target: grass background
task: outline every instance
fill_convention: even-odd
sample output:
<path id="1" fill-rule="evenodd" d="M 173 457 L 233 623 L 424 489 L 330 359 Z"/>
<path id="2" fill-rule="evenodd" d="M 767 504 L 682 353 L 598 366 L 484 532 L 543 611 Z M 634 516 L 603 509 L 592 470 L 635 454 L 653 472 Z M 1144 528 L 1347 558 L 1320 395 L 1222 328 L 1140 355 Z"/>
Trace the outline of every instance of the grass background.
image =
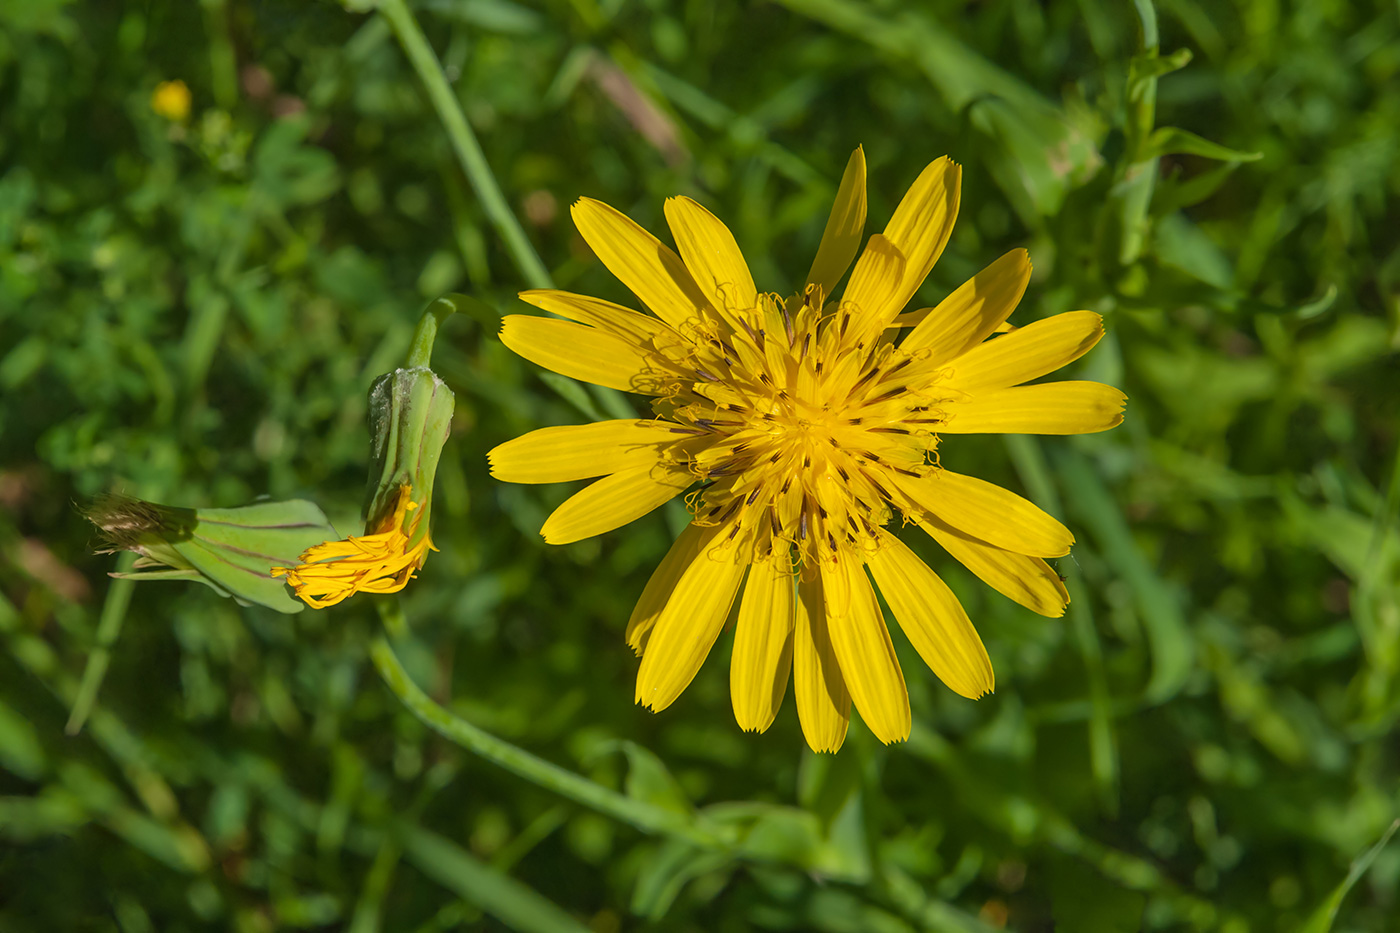
<path id="1" fill-rule="evenodd" d="M 631 705 L 635 660 L 620 638 L 630 607 L 684 515 L 673 508 L 594 541 L 548 549 L 535 532 L 569 488 L 503 486 L 486 476 L 484 451 L 536 426 L 579 422 L 613 401 L 553 380 L 503 349 L 493 334 L 525 282 L 461 169 L 393 30 L 374 12 L 292 0 L 115 3 L 3 0 L 0 15 L 0 930 L 820 930 L 1400 930 L 1400 845 L 1374 848 L 1399 814 L 1400 498 L 1400 13 L 1382 0 L 1161 0 L 1159 59 L 1145 53 L 1139 16 L 1152 8 L 1097 0 L 674 2 L 655 0 L 422 0 L 414 9 L 513 209 L 559 287 L 630 301 L 574 234 L 566 207 L 581 194 L 602 198 L 661 234 L 663 197 L 690 193 L 730 223 L 763 288 L 786 292 L 809 266 L 844 159 L 862 143 L 870 165 L 870 229 L 879 229 L 920 167 L 945 152 L 964 165 L 962 211 L 952 242 L 919 296 L 929 304 L 1010 247 L 1028 246 L 1037 272 L 1015 322 L 1085 306 L 1105 314 L 1109 335 L 1076 369 L 1128 392 L 1127 423 L 1109 434 L 1070 439 L 955 438 L 942 448 L 948 464 L 1024 492 L 1066 520 L 1081 542 L 1060 566 L 1075 599 L 1063 621 L 1037 618 L 930 553 L 977 623 L 998 671 L 998 693 L 974 704 L 943 689 L 896 634 L 917 722 L 910 742 L 885 749 L 858 725 L 837 757 L 806 752 L 791 698 L 767 735 L 740 734 L 728 706 L 726 638 L 678 704 L 659 716 Z M 366 656 L 378 623 L 369 600 L 287 618 L 180 584 L 113 585 L 74 503 L 111 489 L 186 506 L 234 506 L 264 494 L 316 498 L 343 530 L 353 528 L 364 487 L 366 389 L 401 358 L 423 303 L 453 289 L 484 302 L 443 332 L 434 363 L 458 395 L 457 422 L 439 471 L 432 559 L 404 599 L 412 631 L 397 647 L 416 682 L 460 716 L 596 782 L 729 835 L 719 847 L 643 832 L 518 778 L 432 734 L 385 688 Z M 108 666 L 96 707 L 79 734 L 64 734 L 80 676 L 93 655 Z M 188 83 L 194 107 L 183 123 L 153 113 L 151 91 L 170 78 Z"/>

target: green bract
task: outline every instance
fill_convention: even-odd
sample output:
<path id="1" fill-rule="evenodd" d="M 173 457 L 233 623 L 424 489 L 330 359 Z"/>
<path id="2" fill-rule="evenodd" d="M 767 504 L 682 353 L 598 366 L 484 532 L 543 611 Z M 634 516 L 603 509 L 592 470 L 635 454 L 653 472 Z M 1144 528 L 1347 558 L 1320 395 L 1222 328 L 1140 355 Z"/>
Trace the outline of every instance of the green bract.
<path id="1" fill-rule="evenodd" d="M 455 403 L 455 396 L 441 379 L 424 365 L 397 369 L 377 379 L 369 392 L 369 426 L 371 437 L 371 459 L 364 514 L 367 529 L 377 527 L 382 520 L 393 512 L 401 485 L 412 486 L 411 500 L 418 508 L 405 519 L 411 529 L 409 547 L 415 546 L 428 534 L 433 482 L 443 447 L 449 435 Z"/>
<path id="2" fill-rule="evenodd" d="M 121 495 L 101 496 L 85 513 L 110 544 L 108 551 L 129 550 L 139 554 L 134 573 L 115 573 L 111 576 L 141 580 L 179 580 L 200 582 L 244 605 L 259 604 L 283 613 L 299 613 L 304 607 L 280 580 L 271 578 L 271 567 L 296 565 L 298 555 L 318 543 L 339 537 L 319 506 L 307 500 L 268 501 L 230 509 L 194 509 L 161 505 Z"/>

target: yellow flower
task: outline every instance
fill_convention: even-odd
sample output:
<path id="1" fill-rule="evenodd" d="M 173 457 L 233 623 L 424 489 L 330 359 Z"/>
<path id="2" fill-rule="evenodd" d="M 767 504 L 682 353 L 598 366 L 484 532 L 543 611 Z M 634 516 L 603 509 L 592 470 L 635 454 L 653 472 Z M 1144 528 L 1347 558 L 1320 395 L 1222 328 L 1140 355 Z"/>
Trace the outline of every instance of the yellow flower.
<path id="1" fill-rule="evenodd" d="M 976 631 L 951 590 L 887 526 L 900 512 L 988 584 L 1041 615 L 1060 616 L 1069 599 L 1060 578 L 1042 559 L 1067 555 L 1074 538 L 1061 523 L 1014 493 L 944 467 L 939 458 L 942 436 L 973 433 L 1075 434 L 1106 430 L 1120 423 L 1125 395 L 1109 385 L 1079 381 L 1024 385 L 1079 358 L 1103 336 L 1101 317 L 1087 310 L 1061 314 L 997 336 L 1027 287 L 1031 269 L 1024 249 L 1004 255 L 933 308 L 900 314 L 948 242 L 958 208 L 960 167 L 944 157 L 922 171 L 882 233 L 870 237 L 839 300 L 828 300 L 858 252 L 866 214 L 864 156 L 858 148 L 849 163 L 804 291 L 789 298 L 758 292 L 734 238 L 720 221 L 688 197 L 669 199 L 664 211 L 680 255 L 608 205 L 586 198 L 573 205 L 574 222 L 599 259 L 656 315 L 645 315 L 599 299 L 553 290 L 525 291 L 523 300 L 571 320 L 507 315 L 501 340 L 521 356 L 566 376 L 652 396 L 656 418 L 545 428 L 499 446 L 489 454 L 495 477 L 533 484 L 603 477 L 564 502 L 541 529 L 547 542 L 563 544 L 605 532 L 638 518 L 698 483 L 687 499 L 694 517 L 648 582 L 628 624 L 627 641 L 642 657 L 635 700 L 658 712 L 671 704 L 691 681 L 723 627 L 741 589 L 730 678 L 735 716 L 743 730 L 764 730 L 773 722 L 793 671 L 801 726 L 812 749 L 833 752 L 845 739 L 852 700 L 870 729 L 885 743 L 908 738 L 911 721 L 906 687 L 876 595 L 876 585 L 924 662 L 955 692 L 974 699 L 994 689 L 992 666 Z"/>
<path id="2" fill-rule="evenodd" d="M 156 114 L 172 122 L 182 122 L 188 118 L 191 107 L 191 93 L 182 80 L 173 80 L 159 83 L 151 95 L 151 107 Z"/>
<path id="3" fill-rule="evenodd" d="M 301 553 L 296 568 L 275 567 L 270 570 L 273 577 L 286 576 L 296 595 L 313 608 L 328 608 L 359 592 L 392 593 L 403 589 L 423 564 L 429 549 L 435 550 L 426 531 L 414 540 L 422 513 L 418 504 L 411 500 L 412 486 L 403 484 L 398 489 L 394 508 L 363 535 L 316 545 Z"/>

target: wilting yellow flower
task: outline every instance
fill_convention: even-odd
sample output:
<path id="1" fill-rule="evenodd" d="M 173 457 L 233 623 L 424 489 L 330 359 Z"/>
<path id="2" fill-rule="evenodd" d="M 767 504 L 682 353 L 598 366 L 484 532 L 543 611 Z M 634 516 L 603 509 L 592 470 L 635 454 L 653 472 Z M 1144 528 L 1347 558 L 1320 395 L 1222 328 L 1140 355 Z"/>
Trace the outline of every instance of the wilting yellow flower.
<path id="1" fill-rule="evenodd" d="M 411 498 L 412 486 L 399 486 L 394 508 L 362 536 L 351 536 L 346 539 L 321 543 L 305 550 L 295 568 L 275 567 L 270 570 L 273 577 L 285 577 L 298 596 L 313 608 L 328 608 L 359 592 L 392 593 L 403 589 L 423 565 L 429 549 L 435 550 L 427 533 L 417 534 L 422 513 Z"/>
<path id="2" fill-rule="evenodd" d="M 588 198 L 573 205 L 573 219 L 596 256 L 655 314 L 654 318 L 599 299 L 553 290 L 525 291 L 523 300 L 571 320 L 518 315 L 505 317 L 501 338 L 515 352 L 564 376 L 652 396 L 655 418 L 542 429 L 497 447 L 490 455 L 494 476 L 511 482 L 544 483 L 604 476 L 559 506 L 541 529 L 546 541 L 561 544 L 600 534 L 640 517 L 697 483 L 687 500 L 694 516 L 646 585 L 629 623 L 626 640 L 642 655 L 635 700 L 657 711 L 667 708 L 689 684 L 715 641 L 742 586 L 730 675 L 735 716 L 744 730 L 765 730 L 777 714 L 792 669 L 802 729 L 813 750 L 836 750 L 845 738 L 852 699 L 873 733 L 886 743 L 907 738 L 912 723 L 906 687 L 869 573 L 923 661 L 955 692 L 974 699 L 994 688 L 992 667 L 979 637 L 953 593 L 887 526 L 900 511 L 985 582 L 1039 614 L 1059 617 L 1069 599 L 1059 576 L 1043 559 L 1066 555 L 1074 538 L 1061 523 L 1014 493 L 942 466 L 941 436 L 974 433 L 1076 434 L 1106 430 L 1120 423 L 1125 395 L 1111 386 L 1085 381 L 1022 385 L 1078 359 L 1102 337 L 1101 317 L 1087 310 L 1063 314 L 996 336 L 1028 286 L 1031 268 L 1024 249 L 1003 256 L 931 309 L 900 314 L 945 247 L 958 209 L 960 168 L 945 157 L 927 166 L 904 197 L 884 231 L 870 238 L 839 300 L 828 301 L 859 249 L 866 213 L 864 157 L 858 148 L 849 163 L 804 291 L 789 298 L 758 292 L 733 236 L 719 220 L 690 198 L 670 198 L 664 209 L 679 255 L 618 211 Z"/>
<path id="3" fill-rule="evenodd" d="M 317 610 L 335 605 L 358 592 L 393 593 L 403 589 L 423 565 L 431 545 L 429 520 L 436 468 L 449 435 L 455 404 L 454 394 L 427 365 L 440 323 L 454 312 L 460 296 L 446 296 L 432 303 L 422 316 L 412 342 L 407 365 L 382 376 L 371 386 L 368 402 L 371 459 L 365 511 L 365 535 L 321 543 L 304 551 L 296 568 L 274 567 L 272 577 L 285 576 L 298 597 Z"/>
<path id="4" fill-rule="evenodd" d="M 191 107 L 191 93 L 182 80 L 172 80 L 159 83 L 152 94 L 150 103 L 153 111 L 160 116 L 173 122 L 182 122 L 188 118 Z"/>

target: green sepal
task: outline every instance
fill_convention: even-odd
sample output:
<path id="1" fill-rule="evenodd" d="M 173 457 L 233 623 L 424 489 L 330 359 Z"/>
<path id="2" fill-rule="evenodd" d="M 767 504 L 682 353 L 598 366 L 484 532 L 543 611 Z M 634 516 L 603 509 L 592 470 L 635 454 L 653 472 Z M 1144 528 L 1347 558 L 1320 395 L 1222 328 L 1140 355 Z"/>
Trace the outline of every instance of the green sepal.
<path id="1" fill-rule="evenodd" d="M 450 431 L 455 404 L 455 395 L 438 376 L 425 366 L 398 369 L 375 380 L 369 395 L 369 428 L 371 436 L 371 462 L 364 514 L 367 532 L 392 512 L 396 504 L 399 487 L 406 484 L 412 487 L 411 500 L 419 507 L 404 520 L 413 529 L 408 546 L 415 546 L 428 534 L 433 484 L 438 463 Z"/>
<path id="2" fill-rule="evenodd" d="M 116 550 L 131 550 L 141 555 L 131 573 L 113 575 L 133 580 L 178 580 L 202 583 L 244 605 L 258 604 L 287 614 L 303 611 L 305 604 L 293 596 L 283 581 L 270 575 L 273 567 L 296 567 L 302 552 L 318 544 L 340 538 L 318 505 L 306 500 L 267 501 L 232 509 L 192 509 L 167 506 L 111 495 L 98 500 L 86 513 Z"/>

